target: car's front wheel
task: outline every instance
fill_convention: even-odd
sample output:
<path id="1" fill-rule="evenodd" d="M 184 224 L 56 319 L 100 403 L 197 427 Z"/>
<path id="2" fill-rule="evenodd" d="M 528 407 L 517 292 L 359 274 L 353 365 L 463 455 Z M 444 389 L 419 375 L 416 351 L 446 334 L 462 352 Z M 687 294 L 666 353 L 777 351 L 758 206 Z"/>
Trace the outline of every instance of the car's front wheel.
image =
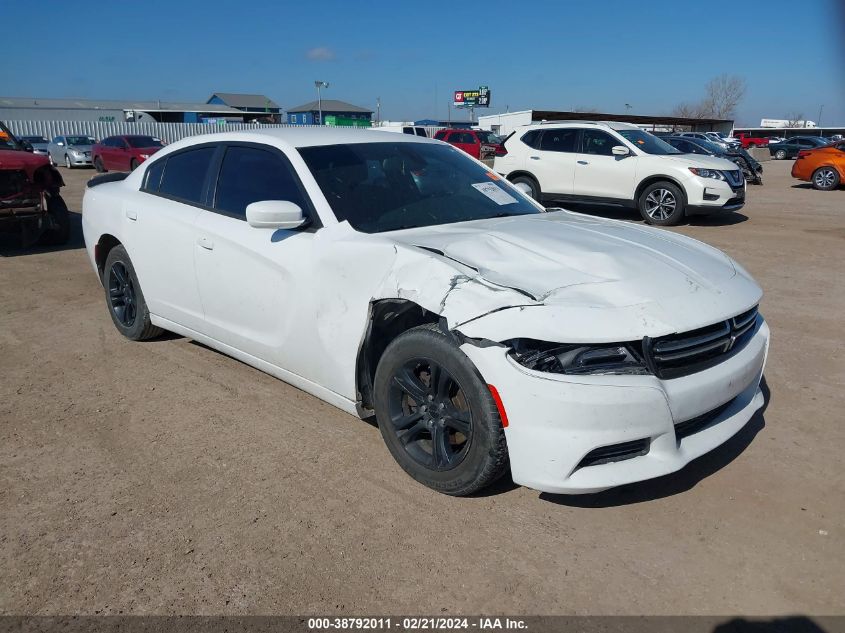
<path id="1" fill-rule="evenodd" d="M 819 190 L 828 191 L 835 189 L 840 185 L 840 177 L 838 172 L 832 167 L 820 167 L 814 171 L 812 178 L 813 187 Z"/>
<path id="2" fill-rule="evenodd" d="M 417 481 L 439 492 L 457 496 L 471 494 L 491 484 L 508 469 L 508 456 L 503 427 L 496 404 L 489 389 L 470 360 L 447 335 L 435 325 L 425 325 L 407 331 L 391 342 L 380 359 L 376 373 L 374 389 L 376 415 L 381 433 L 390 452 L 402 468 Z"/>
<path id="3" fill-rule="evenodd" d="M 134 171 L 138 166 L 139 164 L 137 160 L 133 158 L 130 161 L 129 165 L 130 171 Z"/>
<path id="4" fill-rule="evenodd" d="M 637 202 L 640 214 L 647 223 L 662 226 L 677 225 L 684 218 L 685 200 L 683 193 L 678 186 L 670 182 L 664 181 L 654 183 L 646 187 L 641 193 Z"/>
<path id="5" fill-rule="evenodd" d="M 98 173 L 102 173 L 106 172 L 103 162 L 101 158 L 101 157 L 98 156 L 94 158 L 94 165 L 95 169 Z"/>
<path id="6" fill-rule="evenodd" d="M 152 338 L 161 334 L 162 330 L 151 323 L 149 311 L 132 263 L 123 245 L 118 245 L 111 250 L 106 259 L 103 274 L 103 284 L 109 313 L 115 326 L 120 333 L 131 340 L 138 341 Z"/>
<path id="7" fill-rule="evenodd" d="M 70 159 L 67 153 L 64 157 L 64 163 L 66 168 L 68 169 L 72 169 L 72 164 Z"/>
<path id="8" fill-rule="evenodd" d="M 515 187 L 534 200 L 539 202 L 541 197 L 541 191 L 538 182 L 533 178 L 529 176 L 517 176 L 510 181 Z"/>
<path id="9" fill-rule="evenodd" d="M 787 158 L 787 153 L 784 149 L 780 149 L 775 151 L 775 158 L 779 160 L 783 160 Z"/>

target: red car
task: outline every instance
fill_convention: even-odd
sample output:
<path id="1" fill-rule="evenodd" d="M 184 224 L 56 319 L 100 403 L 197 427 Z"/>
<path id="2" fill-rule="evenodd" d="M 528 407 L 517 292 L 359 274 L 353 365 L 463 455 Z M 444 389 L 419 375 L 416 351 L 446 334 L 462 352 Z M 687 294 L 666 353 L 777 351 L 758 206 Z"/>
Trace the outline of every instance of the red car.
<path id="1" fill-rule="evenodd" d="M 459 129 L 445 129 L 438 131 L 433 138 L 447 142 L 464 151 L 475 158 L 479 159 L 492 158 L 497 152 L 503 150 L 498 138 L 489 131 L 483 130 Z"/>
<path id="2" fill-rule="evenodd" d="M 164 146 L 163 142 L 156 137 L 140 135 L 122 135 L 108 137 L 94 145 L 92 149 L 92 158 L 94 166 L 99 173 L 111 170 L 122 171 L 132 171 L 141 163 Z"/>

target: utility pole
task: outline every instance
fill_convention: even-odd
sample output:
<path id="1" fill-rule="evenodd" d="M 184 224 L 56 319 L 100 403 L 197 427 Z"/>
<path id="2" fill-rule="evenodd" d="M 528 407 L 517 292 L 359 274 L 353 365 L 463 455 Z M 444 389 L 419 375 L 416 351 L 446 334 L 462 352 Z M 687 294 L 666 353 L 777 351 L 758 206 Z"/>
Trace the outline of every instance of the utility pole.
<path id="1" fill-rule="evenodd" d="M 380 97 L 377 97 L 377 119 L 376 117 L 377 126 L 380 126 Z"/>
<path id="2" fill-rule="evenodd" d="M 819 113 L 817 123 L 817 127 L 821 129 L 821 121 L 824 104 L 821 104 L 819 109 Z"/>
<path id="3" fill-rule="evenodd" d="M 321 97 L 321 88 L 328 88 L 330 83 L 318 80 L 314 82 L 315 86 L 317 90 L 318 100 L 318 124 L 321 125 L 323 124 L 322 114 Z"/>

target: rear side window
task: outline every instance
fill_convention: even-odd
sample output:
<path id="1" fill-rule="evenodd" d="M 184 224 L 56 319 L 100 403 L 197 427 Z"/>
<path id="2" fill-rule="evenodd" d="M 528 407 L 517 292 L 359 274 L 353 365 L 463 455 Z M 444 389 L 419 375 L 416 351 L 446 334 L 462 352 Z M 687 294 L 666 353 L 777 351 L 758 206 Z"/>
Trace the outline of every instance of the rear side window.
<path id="1" fill-rule="evenodd" d="M 191 203 L 202 204 L 203 189 L 207 172 L 216 148 L 210 146 L 182 152 L 168 156 L 159 187 L 159 193 Z"/>
<path id="2" fill-rule="evenodd" d="M 244 220 L 247 206 L 254 202 L 266 200 L 281 200 L 293 202 L 298 205 L 307 213 L 307 208 L 302 193 L 289 165 L 273 152 L 256 148 L 232 146 L 228 148 L 224 157 L 217 183 L 214 208 Z"/>
<path id="3" fill-rule="evenodd" d="M 414 133 L 414 129 L 411 127 L 406 127 L 403 127 L 403 133 L 413 135 Z"/>
<path id="4" fill-rule="evenodd" d="M 524 143 L 530 147 L 537 149 L 539 144 L 540 134 L 541 134 L 540 130 L 532 130 L 523 135 L 520 140 Z"/>
<path id="5" fill-rule="evenodd" d="M 167 160 L 162 160 L 154 161 L 147 169 L 142 189 L 146 191 L 155 192 L 159 191 L 161 180 Z"/>
<path id="6" fill-rule="evenodd" d="M 575 148 L 577 133 L 576 129 L 551 129 L 543 131 L 542 138 L 540 142 L 540 149 L 544 151 L 563 152 L 575 152 Z"/>
<path id="7" fill-rule="evenodd" d="M 427 135 L 426 130 L 422 127 L 417 127 L 416 130 L 416 135 L 419 136 L 423 137 L 427 137 Z"/>
<path id="8" fill-rule="evenodd" d="M 588 129 L 583 131 L 583 137 L 582 145 L 584 154 L 612 156 L 612 147 L 616 145 L 621 145 L 622 143 L 616 140 L 607 133 L 597 130 Z"/>
<path id="9" fill-rule="evenodd" d="M 434 139 L 443 140 L 448 132 L 445 130 L 439 130 L 435 135 Z"/>

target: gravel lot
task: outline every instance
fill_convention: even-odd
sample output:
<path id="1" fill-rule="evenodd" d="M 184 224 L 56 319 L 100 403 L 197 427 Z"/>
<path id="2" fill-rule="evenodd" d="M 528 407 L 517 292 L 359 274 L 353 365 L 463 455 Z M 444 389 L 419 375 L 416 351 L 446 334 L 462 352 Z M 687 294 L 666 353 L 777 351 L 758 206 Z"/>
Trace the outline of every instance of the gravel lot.
<path id="1" fill-rule="evenodd" d="M 835 614 L 843 612 L 845 484 L 841 450 L 845 444 L 845 363 L 842 327 L 845 310 L 845 191 L 818 192 L 789 178 L 790 162 L 766 162 L 766 185 L 749 188 L 749 203 L 742 212 L 676 229 L 722 248 L 751 271 L 767 292 L 761 307 L 773 331 L 767 375 L 768 405 L 734 440 L 673 476 L 591 497 L 551 496 L 503 483 L 483 497 L 448 499 L 415 483 L 391 460 L 377 429 L 260 372 L 191 341 L 173 336 L 142 344 L 125 342 L 110 323 L 100 288 L 84 252 L 77 218 L 72 244 L 62 250 L 18 250 L 6 239 L 0 246 L 0 614 L 360 614 L 364 613 L 665 614 Z M 92 171 L 63 171 L 69 183 L 65 195 L 72 210 L 80 211 L 83 186 Z M 636 221 L 630 212 L 602 212 Z"/>

